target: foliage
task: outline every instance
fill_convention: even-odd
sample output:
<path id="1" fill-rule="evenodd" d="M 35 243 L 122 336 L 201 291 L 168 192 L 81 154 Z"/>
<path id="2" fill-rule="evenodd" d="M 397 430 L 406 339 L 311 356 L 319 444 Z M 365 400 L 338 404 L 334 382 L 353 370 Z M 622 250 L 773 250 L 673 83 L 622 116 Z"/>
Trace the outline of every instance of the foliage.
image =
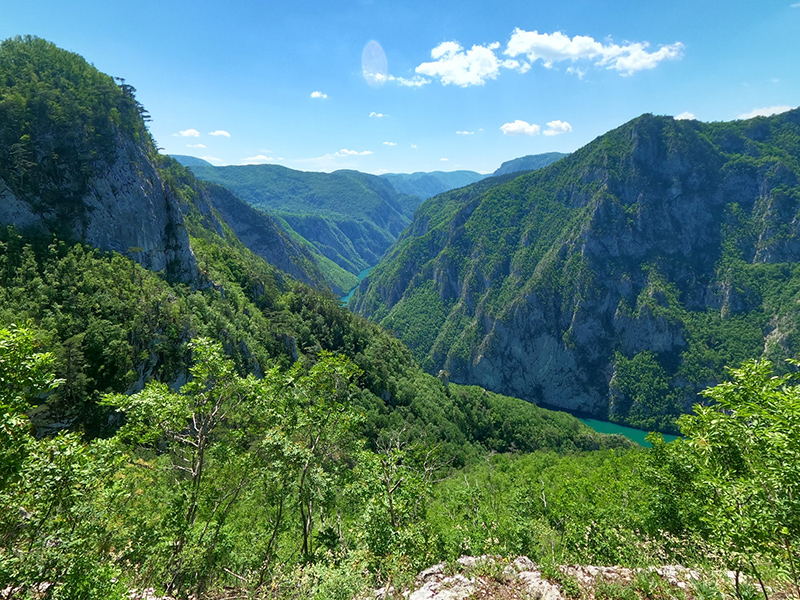
<path id="1" fill-rule="evenodd" d="M 760 581 L 763 569 L 782 569 L 794 584 L 796 594 L 798 583 L 798 544 L 800 533 L 797 501 L 800 476 L 796 467 L 797 442 L 800 431 L 800 389 L 795 372 L 776 376 L 769 361 L 751 362 L 731 371 L 731 380 L 706 390 L 703 395 L 714 402 L 709 405 L 696 405 L 696 414 L 681 417 L 680 424 L 686 439 L 667 444 L 657 444 L 650 459 L 651 469 L 649 477 L 657 494 L 655 517 L 665 529 L 681 534 L 692 533 L 706 540 L 728 569 L 745 572 Z"/>
<path id="2" fill-rule="evenodd" d="M 0 176 L 16 195 L 31 202 L 36 209 L 56 208 L 62 217 L 81 216 L 82 200 L 92 176 L 102 175 L 115 158 L 119 137 L 125 135 L 145 145 L 151 154 L 155 154 L 155 148 L 142 120 L 148 115 L 134 97 L 134 89 L 123 81 L 118 85 L 112 78 L 99 72 L 81 57 L 36 37 L 26 36 L 9 39 L 0 43 Z"/>

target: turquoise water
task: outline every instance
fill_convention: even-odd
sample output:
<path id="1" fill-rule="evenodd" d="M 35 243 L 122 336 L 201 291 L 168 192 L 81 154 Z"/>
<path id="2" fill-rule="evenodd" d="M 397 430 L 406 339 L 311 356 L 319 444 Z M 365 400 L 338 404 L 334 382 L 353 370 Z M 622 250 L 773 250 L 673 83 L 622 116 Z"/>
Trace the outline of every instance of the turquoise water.
<path id="1" fill-rule="evenodd" d="M 346 295 L 341 297 L 341 300 L 344 305 L 348 304 L 358 286 L 359 285 L 355 285 Z M 358 275 L 358 279 L 359 283 L 370 273 L 374 266 L 373 266 L 361 271 Z"/>
<path id="2" fill-rule="evenodd" d="M 614 423 L 593 419 L 583 418 L 579 418 L 579 420 L 593 429 L 601 433 L 612 434 L 620 434 L 645 447 L 651 447 L 652 445 L 644 439 L 649 432 L 619 425 Z M 663 434 L 665 441 L 672 441 L 678 438 L 674 435 Z"/>

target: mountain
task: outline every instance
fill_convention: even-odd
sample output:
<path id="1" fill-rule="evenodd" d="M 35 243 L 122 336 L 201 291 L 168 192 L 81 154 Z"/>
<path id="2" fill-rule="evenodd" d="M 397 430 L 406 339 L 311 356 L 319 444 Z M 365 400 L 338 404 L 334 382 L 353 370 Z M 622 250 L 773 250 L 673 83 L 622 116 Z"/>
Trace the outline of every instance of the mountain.
<path id="1" fill-rule="evenodd" d="M 461 170 L 449 172 L 436 171 L 432 172 L 418 172 L 407 174 L 386 173 L 379 176 L 391 182 L 394 188 L 400 193 L 415 196 L 424 200 L 449 190 L 471 184 L 483 179 L 485 175 L 472 171 Z M 413 216 L 413 211 L 418 206 L 414 206 L 409 217 Z"/>
<path id="2" fill-rule="evenodd" d="M 252 209 L 224 189 L 199 182 L 170 158 L 159 155 L 145 125 L 146 111 L 135 99 L 133 87 L 101 73 L 79 56 L 62 50 L 39 38 L 20 38 L 4 41 L 0 47 L 0 172 L 0 225 L 13 225 L 26 234 L 50 236 L 124 254 L 151 271 L 163 271 L 171 278 L 188 282 L 196 281 L 200 275 L 187 230 L 186 215 L 200 211 L 205 225 L 222 235 L 228 225 L 235 230 L 259 222 L 259 230 L 246 237 L 263 257 L 300 281 L 342 290 L 349 282 L 340 287 L 320 267 L 321 259 L 283 233 L 269 217 L 248 215 L 245 224 L 233 217 Z M 231 219 L 226 223 L 221 211 Z"/>
<path id="3" fill-rule="evenodd" d="M 495 176 L 534 170 L 539 169 L 553 163 L 567 155 L 563 153 L 554 152 L 539 154 L 529 155 L 504 162 L 493 174 Z"/>
<path id="4" fill-rule="evenodd" d="M 379 177 L 354 171 L 343 170 L 330 173 L 302 172 L 275 165 L 249 165 L 221 167 L 190 167 L 198 178 L 225 186 L 252 206 L 277 218 L 291 234 L 295 234 L 311 243 L 318 252 L 349 273 L 355 274 L 375 264 L 410 221 L 410 210 L 403 205 L 408 202 L 416 203 L 417 199 L 398 194 L 389 182 Z"/>
<path id="5" fill-rule="evenodd" d="M 191 279 L 197 271 L 185 228 L 179 199 L 166 187 L 156 171 L 156 150 L 141 118 L 147 114 L 134 98 L 131 85 L 117 85 L 112 78 L 100 73 L 79 56 L 61 50 L 38 38 L 6 40 L 0 48 L 0 157 L 0 224 L 13 224 L 22 229 L 46 235 L 55 233 L 66 239 L 80 240 L 99 248 L 126 253 L 150 270 L 165 271 L 179 279 Z"/>
<path id="6" fill-rule="evenodd" d="M 432 198 L 418 209 L 412 225 L 358 289 L 349 307 L 383 324 L 409 345 L 428 371 L 448 370 L 453 381 L 467 383 L 552 406 L 581 411 L 646 428 L 674 429 L 674 418 L 698 400 L 697 392 L 724 377 L 724 367 L 759 355 L 774 359 L 794 356 L 800 348 L 798 303 L 800 276 L 800 109 L 777 116 L 711 124 L 645 115 L 610 132 L 546 168 L 496 183 L 491 179 Z"/>
<path id="7" fill-rule="evenodd" d="M 179 162 L 182 166 L 186 167 L 201 166 L 213 166 L 211 163 L 203 159 L 191 156 L 185 155 L 169 155 L 174 159 Z"/>

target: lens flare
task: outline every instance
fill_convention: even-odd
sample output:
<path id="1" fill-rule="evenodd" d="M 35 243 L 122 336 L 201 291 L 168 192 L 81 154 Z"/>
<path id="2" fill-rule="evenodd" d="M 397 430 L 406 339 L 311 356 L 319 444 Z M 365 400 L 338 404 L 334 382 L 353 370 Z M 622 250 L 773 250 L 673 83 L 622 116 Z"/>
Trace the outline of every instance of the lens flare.
<path id="1" fill-rule="evenodd" d="M 388 65 L 386 56 L 384 50 L 377 41 L 371 40 L 365 47 L 362 54 L 362 71 L 365 79 L 368 84 L 373 87 L 378 87 L 384 84 L 388 79 Z"/>

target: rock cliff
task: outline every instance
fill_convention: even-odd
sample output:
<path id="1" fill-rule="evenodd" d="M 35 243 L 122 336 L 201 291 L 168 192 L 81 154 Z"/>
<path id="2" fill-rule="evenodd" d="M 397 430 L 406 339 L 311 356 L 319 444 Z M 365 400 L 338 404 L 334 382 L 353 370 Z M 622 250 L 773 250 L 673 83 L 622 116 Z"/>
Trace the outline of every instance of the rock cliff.
<path id="1" fill-rule="evenodd" d="M 491 187 L 482 184 L 433 198 L 420 208 L 411 227 L 360 288 L 349 306 L 395 330 L 431 372 L 447 369 L 453 381 L 476 384 L 492 390 L 557 407 L 583 411 L 647 427 L 670 428 L 674 416 L 690 408 L 699 390 L 722 377 L 724 365 L 763 355 L 778 359 L 797 351 L 796 263 L 800 254 L 800 110 L 778 116 L 731 123 L 701 124 L 645 115 L 605 135 L 553 165 Z"/>

